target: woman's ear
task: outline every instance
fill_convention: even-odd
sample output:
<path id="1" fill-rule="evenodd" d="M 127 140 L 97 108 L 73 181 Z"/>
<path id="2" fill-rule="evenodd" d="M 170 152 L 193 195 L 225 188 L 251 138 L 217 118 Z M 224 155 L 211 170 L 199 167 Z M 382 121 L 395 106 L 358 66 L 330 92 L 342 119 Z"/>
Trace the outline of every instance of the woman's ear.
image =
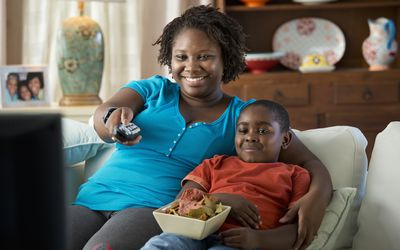
<path id="1" fill-rule="evenodd" d="M 284 132 L 283 135 L 281 148 L 283 149 L 287 149 L 290 144 L 290 143 L 292 139 L 292 132 L 290 131 L 286 131 L 288 132 Z"/>

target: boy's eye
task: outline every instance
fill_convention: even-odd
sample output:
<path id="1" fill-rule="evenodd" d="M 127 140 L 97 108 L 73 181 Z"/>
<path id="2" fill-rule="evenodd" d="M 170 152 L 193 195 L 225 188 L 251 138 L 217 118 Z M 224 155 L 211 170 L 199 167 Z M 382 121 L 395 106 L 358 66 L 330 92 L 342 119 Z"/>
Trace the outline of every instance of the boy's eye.
<path id="1" fill-rule="evenodd" d="M 260 135 L 266 134 L 270 131 L 267 129 L 259 129 L 258 132 Z"/>
<path id="2" fill-rule="evenodd" d="M 247 129 L 245 128 L 239 128 L 238 127 L 237 132 L 241 134 L 245 134 L 247 131 Z"/>

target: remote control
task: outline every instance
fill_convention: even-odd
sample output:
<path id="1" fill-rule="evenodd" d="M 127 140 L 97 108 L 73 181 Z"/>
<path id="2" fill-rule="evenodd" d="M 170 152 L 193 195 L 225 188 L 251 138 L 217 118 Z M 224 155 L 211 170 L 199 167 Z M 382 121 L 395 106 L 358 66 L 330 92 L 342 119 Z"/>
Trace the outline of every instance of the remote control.
<path id="1" fill-rule="evenodd" d="M 130 123 L 126 125 L 122 124 L 116 125 L 113 130 L 113 136 L 115 136 L 118 140 L 123 142 L 126 141 L 134 140 L 139 134 L 141 130 L 140 129 L 138 126 L 133 123 Z"/>

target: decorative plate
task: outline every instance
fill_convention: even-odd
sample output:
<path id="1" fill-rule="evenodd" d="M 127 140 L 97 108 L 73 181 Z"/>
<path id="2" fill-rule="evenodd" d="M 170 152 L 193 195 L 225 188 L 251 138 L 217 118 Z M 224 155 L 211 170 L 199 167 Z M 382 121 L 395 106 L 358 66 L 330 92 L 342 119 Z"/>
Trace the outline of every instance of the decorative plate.
<path id="1" fill-rule="evenodd" d="M 336 1 L 338 0 L 293 0 L 293 2 L 305 4 L 317 4 L 331 2 Z"/>
<path id="2" fill-rule="evenodd" d="M 341 59 L 345 50 L 345 38 L 343 33 L 337 25 L 328 20 L 320 18 L 305 17 L 289 21 L 278 27 L 273 36 L 273 50 L 286 52 L 286 54 L 280 61 L 283 65 L 291 69 L 297 70 L 301 64 L 303 57 L 310 54 L 320 54 L 324 55 L 330 65 L 333 65 Z"/>

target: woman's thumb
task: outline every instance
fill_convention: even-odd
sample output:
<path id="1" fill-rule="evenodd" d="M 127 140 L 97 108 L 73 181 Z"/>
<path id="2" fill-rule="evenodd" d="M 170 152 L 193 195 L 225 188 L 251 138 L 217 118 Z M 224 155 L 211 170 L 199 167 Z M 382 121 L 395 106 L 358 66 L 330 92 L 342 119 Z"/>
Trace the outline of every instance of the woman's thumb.
<path id="1" fill-rule="evenodd" d="M 279 222 L 282 223 L 287 223 L 295 219 L 297 215 L 298 209 L 299 208 L 293 207 L 292 208 L 288 210 L 284 216 L 280 218 Z"/>

